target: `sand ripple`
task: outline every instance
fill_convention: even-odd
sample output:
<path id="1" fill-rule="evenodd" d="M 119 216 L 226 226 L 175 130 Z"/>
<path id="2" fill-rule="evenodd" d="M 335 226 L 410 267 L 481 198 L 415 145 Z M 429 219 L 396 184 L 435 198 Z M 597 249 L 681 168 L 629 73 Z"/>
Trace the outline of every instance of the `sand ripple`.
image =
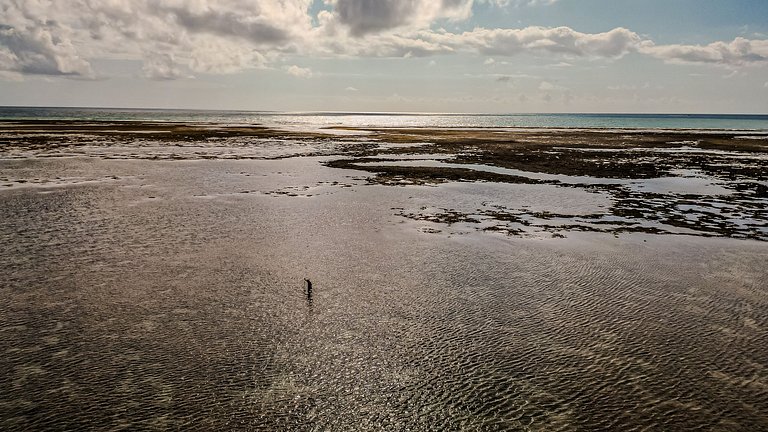
<path id="1" fill-rule="evenodd" d="M 122 161 L 81 159 L 4 161 L 2 176 L 9 178 L 88 178 L 105 180 L 50 188 L 15 187 L 0 194 L 0 426 L 3 430 L 162 429 L 189 430 L 764 430 L 768 429 L 768 278 L 765 242 L 719 238 L 628 234 L 620 237 L 573 232 L 565 239 L 527 239 L 472 231 L 460 235 L 447 228 L 438 234 L 417 230 L 424 224 L 399 217 L 393 208 L 422 208 L 445 189 L 422 187 L 365 186 L 352 178 L 356 172 L 323 167 L 321 158 L 238 161 Z M 548 197 L 585 215 L 612 202 L 609 195 L 581 191 L 579 196 L 530 185 L 519 198 Z M 473 205 L 472 190 L 449 184 L 457 207 Z M 510 190 L 497 185 L 483 199 L 503 206 Z M 302 277 L 311 277 L 316 287 L 311 302 L 302 294 Z"/>

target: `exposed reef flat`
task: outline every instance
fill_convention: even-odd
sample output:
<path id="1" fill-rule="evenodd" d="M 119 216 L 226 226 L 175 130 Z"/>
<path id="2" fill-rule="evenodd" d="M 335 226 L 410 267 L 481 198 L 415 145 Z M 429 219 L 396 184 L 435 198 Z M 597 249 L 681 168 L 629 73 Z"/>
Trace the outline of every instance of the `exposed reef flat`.
<path id="1" fill-rule="evenodd" d="M 327 129 L 321 132 L 283 131 L 252 125 L 235 125 L 146 122 L 0 121 L 0 156 L 8 158 L 86 156 L 116 159 L 184 160 L 197 159 L 274 159 L 302 156 L 334 156 L 324 163 L 329 167 L 369 172 L 368 183 L 393 186 L 436 185 L 452 182 L 540 185 L 545 188 L 567 188 L 608 196 L 611 204 L 588 214 L 571 212 L 566 208 L 537 211 L 489 200 L 463 208 L 439 208 L 427 213 L 417 208 L 400 210 L 399 215 L 409 218 L 449 224 L 461 221 L 475 225 L 477 229 L 520 235 L 532 232 L 548 232 L 557 237 L 571 231 L 666 233 L 768 240 L 768 219 L 765 212 L 768 196 L 768 134 L 746 131 L 555 129 L 435 129 L 409 128 Z M 19 185 L 13 179 L 0 178 L 0 187 Z"/>
<path id="2" fill-rule="evenodd" d="M 547 185 L 554 187 L 578 189 L 610 196 L 613 205 L 590 214 L 575 214 L 567 212 L 536 211 L 489 203 L 472 210 L 443 209 L 432 212 L 404 211 L 403 216 L 421 220 L 449 223 L 460 221 L 476 223 L 480 229 L 518 234 L 537 228 L 560 236 L 566 231 L 677 233 L 710 236 L 744 237 L 768 240 L 768 219 L 765 214 L 768 198 L 768 135 L 746 135 L 737 133 L 677 131 L 531 130 L 380 130 L 374 130 L 382 141 L 401 145 L 370 149 L 349 157 L 328 162 L 329 166 L 364 170 L 375 174 L 371 182 L 390 185 L 437 184 L 448 182 L 482 182 Z"/>

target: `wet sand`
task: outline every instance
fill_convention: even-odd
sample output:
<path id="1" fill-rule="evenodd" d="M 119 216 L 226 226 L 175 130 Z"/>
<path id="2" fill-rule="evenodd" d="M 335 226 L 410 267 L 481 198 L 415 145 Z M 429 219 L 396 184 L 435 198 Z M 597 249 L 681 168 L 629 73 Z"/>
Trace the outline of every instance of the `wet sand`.
<path id="1" fill-rule="evenodd" d="M 0 288 L 0 370 L 0 423 L 4 430 L 102 429 L 487 430 L 759 430 L 767 428 L 768 291 L 765 158 L 768 140 L 731 134 L 678 132 L 370 130 L 361 135 L 284 132 L 260 128 L 144 123 L 38 123 L 0 124 Z M 309 303 L 302 291 L 304 276 L 313 280 L 314 297 Z"/>

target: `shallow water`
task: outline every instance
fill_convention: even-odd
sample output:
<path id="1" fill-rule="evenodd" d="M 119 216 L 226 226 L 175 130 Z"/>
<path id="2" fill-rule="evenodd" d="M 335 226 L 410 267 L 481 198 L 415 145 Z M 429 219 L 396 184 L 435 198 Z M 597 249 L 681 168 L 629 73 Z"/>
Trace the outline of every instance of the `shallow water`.
<path id="1" fill-rule="evenodd" d="M 198 159 L 197 149 L 181 149 L 182 160 L 111 159 L 108 148 L 75 157 L 28 157 L 0 160 L 0 176 L 13 185 L 0 191 L 0 371 L 0 424 L 4 430 L 102 429 L 441 430 L 760 430 L 768 428 L 768 271 L 768 242 L 723 238 L 567 232 L 567 239 L 546 235 L 515 237 L 480 231 L 464 223 L 446 224 L 403 217 L 403 211 L 449 208 L 467 212 L 484 205 L 589 215 L 612 206 L 610 195 L 550 185 L 471 183 L 397 187 L 366 184 L 366 173 L 323 167 L 329 155 L 257 160 Z M 304 276 L 314 281 L 313 299 L 308 300 L 301 289 Z"/>
<path id="2" fill-rule="evenodd" d="M 706 172 L 700 169 L 682 168 L 670 169 L 665 177 L 645 178 L 614 178 L 545 173 L 481 164 L 449 162 L 457 155 L 406 154 L 402 155 L 385 155 L 385 160 L 361 158 L 353 164 L 359 167 L 412 167 L 480 171 L 508 176 L 512 184 L 486 183 L 463 183 L 444 185 L 430 192 L 420 207 L 412 205 L 401 209 L 401 215 L 417 220 L 437 222 L 470 222 L 477 229 L 497 231 L 515 235 L 548 234 L 563 236 L 569 231 L 646 232 L 700 235 L 720 235 L 768 240 L 768 221 L 765 214 L 768 200 L 755 190 L 760 182 L 742 175 L 724 176 L 720 173 Z M 717 162 L 725 168 L 739 166 L 742 160 L 759 161 L 763 154 L 729 152 Z M 578 202 L 587 204 L 601 199 L 602 203 L 585 213 Z M 390 181 L 390 184 L 411 184 L 408 178 Z M 532 185 L 516 184 L 520 179 L 539 183 Z M 499 189 L 504 190 L 505 199 L 497 200 Z M 465 188 L 471 189 L 467 195 L 458 192 Z M 600 150 L 588 148 L 586 152 Z"/>
<path id="3" fill-rule="evenodd" d="M 622 179 L 540 173 L 521 170 L 478 164 L 460 164 L 443 162 L 439 159 L 448 159 L 452 155 L 440 155 L 427 160 L 424 156 L 414 155 L 398 156 L 398 160 L 391 161 L 363 162 L 359 165 L 380 166 L 432 167 L 466 169 L 494 173 L 573 185 L 625 185 L 629 190 L 645 192 L 671 194 L 712 195 L 728 195 L 734 192 L 720 185 L 717 180 L 708 176 L 703 173 L 691 170 L 678 170 L 675 177 L 665 177 L 646 179 Z"/>
<path id="4" fill-rule="evenodd" d="M 322 128 L 339 126 L 348 127 L 418 127 L 438 128 L 455 127 L 485 128 L 489 127 L 542 128 L 583 128 L 644 129 L 653 130 L 668 129 L 729 130 L 755 131 L 754 139 L 765 139 L 764 132 L 768 131 L 768 115 L 718 114 L 613 114 L 545 113 L 491 114 L 325 112 L 220 111 L 204 110 L 85 108 L 49 107 L 0 107 L 0 120 L 15 121 L 26 119 L 112 121 L 143 121 L 196 122 L 232 125 L 257 124 L 284 129 L 318 130 Z"/>

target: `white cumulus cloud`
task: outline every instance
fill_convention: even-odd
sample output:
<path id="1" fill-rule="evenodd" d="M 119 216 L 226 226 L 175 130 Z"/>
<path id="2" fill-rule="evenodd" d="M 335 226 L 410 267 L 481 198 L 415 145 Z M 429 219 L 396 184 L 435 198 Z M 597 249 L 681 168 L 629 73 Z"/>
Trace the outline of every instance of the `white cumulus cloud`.
<path id="1" fill-rule="evenodd" d="M 172 54 L 164 53 L 148 53 L 143 68 L 144 75 L 149 79 L 158 80 L 169 80 L 181 78 L 185 76 L 184 72 L 179 68 Z"/>
<path id="2" fill-rule="evenodd" d="M 659 45 L 648 44 L 642 48 L 641 52 L 666 61 L 682 63 L 704 63 L 737 66 L 748 64 L 763 63 L 768 63 L 768 40 L 752 40 L 739 37 L 730 42 L 719 41 L 705 45 L 683 45 L 679 44 Z"/>
<path id="3" fill-rule="evenodd" d="M 548 28 L 533 26 L 520 29 L 476 29 L 470 32 L 454 35 L 448 34 L 434 36 L 446 43 L 474 49 L 481 54 L 510 56 L 524 52 L 545 52 L 578 56 L 620 57 L 642 45 L 644 40 L 636 33 L 623 28 L 616 28 L 607 32 L 592 34 L 579 32 L 567 27 Z"/>
<path id="4" fill-rule="evenodd" d="M 290 65 L 285 71 L 290 75 L 300 78 L 310 78 L 313 74 L 311 69 L 307 68 L 300 67 L 296 65 Z"/>
<path id="5" fill-rule="evenodd" d="M 70 40 L 59 34 L 56 23 L 42 23 L 38 25 L 29 25 L 14 27 L 0 23 L 0 70 L 25 74 L 56 75 L 91 77 L 93 73 L 90 63 L 81 57 Z"/>

